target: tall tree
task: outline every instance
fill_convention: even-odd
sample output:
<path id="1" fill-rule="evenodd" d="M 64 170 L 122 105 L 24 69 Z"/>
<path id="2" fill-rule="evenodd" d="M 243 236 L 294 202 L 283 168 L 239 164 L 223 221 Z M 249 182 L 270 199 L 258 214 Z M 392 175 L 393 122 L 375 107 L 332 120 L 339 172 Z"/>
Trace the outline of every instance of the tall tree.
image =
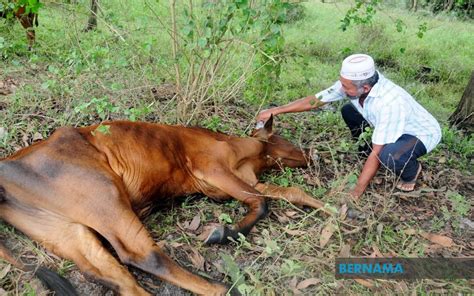
<path id="1" fill-rule="evenodd" d="M 91 0 L 91 7 L 90 9 L 91 13 L 89 17 L 87 25 L 84 31 L 88 31 L 96 29 L 97 25 L 97 16 L 98 0 Z"/>
<path id="2" fill-rule="evenodd" d="M 471 78 L 466 87 L 462 97 L 454 113 L 450 116 L 449 120 L 452 125 L 455 125 L 460 128 L 466 130 L 471 134 L 474 130 L 474 70 L 471 74 Z"/>

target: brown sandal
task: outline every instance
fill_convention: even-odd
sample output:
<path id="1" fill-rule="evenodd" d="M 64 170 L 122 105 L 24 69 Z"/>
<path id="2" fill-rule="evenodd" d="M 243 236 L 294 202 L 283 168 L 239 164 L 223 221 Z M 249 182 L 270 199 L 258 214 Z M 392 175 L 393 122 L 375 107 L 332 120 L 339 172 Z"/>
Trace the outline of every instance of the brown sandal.
<path id="1" fill-rule="evenodd" d="M 417 180 L 422 170 L 422 167 L 420 163 L 416 174 L 416 175 L 414 179 L 410 181 L 399 181 L 399 182 L 396 187 L 398 189 L 405 192 L 410 192 L 414 190 L 416 183 Z"/>

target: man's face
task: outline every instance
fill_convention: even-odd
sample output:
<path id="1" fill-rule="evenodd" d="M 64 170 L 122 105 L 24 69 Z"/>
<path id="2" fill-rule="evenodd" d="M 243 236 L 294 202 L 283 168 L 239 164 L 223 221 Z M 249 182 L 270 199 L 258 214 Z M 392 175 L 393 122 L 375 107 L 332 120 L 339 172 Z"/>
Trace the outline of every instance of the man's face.
<path id="1" fill-rule="evenodd" d="M 353 84 L 351 80 L 341 77 L 340 76 L 340 81 L 342 85 L 342 89 L 348 98 L 352 100 L 359 99 L 359 98 L 362 94 L 366 93 L 366 91 L 364 87 L 359 88 Z"/>

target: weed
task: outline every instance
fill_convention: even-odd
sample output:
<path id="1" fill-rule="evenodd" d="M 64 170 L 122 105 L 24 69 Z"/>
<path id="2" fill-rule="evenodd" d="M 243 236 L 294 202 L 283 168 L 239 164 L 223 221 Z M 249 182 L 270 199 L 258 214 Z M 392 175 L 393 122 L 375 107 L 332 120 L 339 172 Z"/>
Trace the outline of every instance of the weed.
<path id="1" fill-rule="evenodd" d="M 211 116 L 205 119 L 204 120 L 202 125 L 207 128 L 214 131 L 223 130 L 222 127 L 223 124 L 222 121 L 221 117 L 217 116 L 213 115 L 215 116 Z"/>
<path id="2" fill-rule="evenodd" d="M 124 113 L 128 118 L 129 120 L 134 121 L 145 118 L 145 116 L 153 112 L 152 105 L 153 107 L 153 103 L 152 103 L 147 106 L 137 107 L 133 107 L 124 111 Z"/>
<path id="3" fill-rule="evenodd" d="M 106 96 L 101 98 L 93 98 L 88 102 L 82 103 L 73 110 L 77 113 L 83 114 L 84 113 L 92 115 L 98 115 L 102 121 L 109 119 L 111 113 L 114 113 L 118 111 L 118 107 L 114 106 Z"/>
<path id="4" fill-rule="evenodd" d="M 62 276 L 65 276 L 67 273 L 73 269 L 74 269 L 75 265 L 72 261 L 66 260 L 62 260 L 59 267 L 57 270 L 58 274 Z"/>
<path id="5" fill-rule="evenodd" d="M 300 273 L 303 268 L 303 266 L 299 263 L 296 261 L 289 259 L 284 259 L 284 261 L 281 265 L 281 273 L 286 276 L 289 277 L 293 276 Z"/>
<path id="6" fill-rule="evenodd" d="M 464 135 L 460 131 L 444 127 L 443 126 L 442 131 L 442 144 L 445 145 L 447 150 L 455 152 L 460 155 L 465 159 L 471 158 L 474 154 L 474 136 Z"/>
<path id="7" fill-rule="evenodd" d="M 466 217 L 470 211 L 471 207 L 469 202 L 465 197 L 458 193 L 449 191 L 447 195 L 449 199 L 451 202 L 453 211 L 459 216 L 462 217 Z"/>
<path id="8" fill-rule="evenodd" d="M 460 224 L 462 218 L 467 216 L 471 211 L 471 206 L 469 201 L 462 195 L 456 192 L 448 191 L 447 196 L 451 204 L 451 211 L 448 211 L 444 205 L 442 208 L 443 215 L 445 221 L 451 224 L 454 229 L 455 233 L 461 234 Z"/>
<path id="9" fill-rule="evenodd" d="M 360 134 L 356 143 L 359 146 L 361 146 L 370 145 L 372 142 L 371 138 L 372 140 L 373 129 L 372 127 L 365 127 L 364 131 Z"/>
<path id="10" fill-rule="evenodd" d="M 219 215 L 218 219 L 220 223 L 227 224 L 232 224 L 233 222 L 232 218 L 227 214 L 225 213 L 223 213 Z"/>
<path id="11" fill-rule="evenodd" d="M 243 275 L 240 269 L 234 260 L 230 255 L 224 253 L 220 253 L 221 259 L 222 259 L 224 263 L 224 267 L 227 273 L 230 277 L 231 278 L 233 283 L 233 287 L 237 287 L 240 292 L 240 286 L 245 284 L 244 276 Z M 248 287 L 244 286 L 241 288 L 245 291 Z"/>
<path id="12" fill-rule="evenodd" d="M 37 295 L 35 290 L 30 283 L 25 283 L 25 290 L 23 295 L 28 296 L 35 296 Z"/>

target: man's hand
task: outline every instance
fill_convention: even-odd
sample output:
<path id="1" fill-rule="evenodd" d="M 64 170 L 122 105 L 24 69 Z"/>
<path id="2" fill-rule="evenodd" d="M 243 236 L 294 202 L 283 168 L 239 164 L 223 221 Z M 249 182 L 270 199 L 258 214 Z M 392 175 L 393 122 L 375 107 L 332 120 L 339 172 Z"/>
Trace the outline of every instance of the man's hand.
<path id="1" fill-rule="evenodd" d="M 349 193 L 353 200 L 358 201 L 362 194 L 364 193 L 365 189 L 366 188 L 362 188 L 359 186 L 357 186 Z"/>
<path id="2" fill-rule="evenodd" d="M 368 157 L 365 163 L 361 173 L 358 179 L 357 184 L 350 194 L 353 199 L 357 201 L 364 192 L 372 179 L 375 175 L 380 165 L 378 157 L 384 145 L 380 145 L 372 143 L 372 151 Z"/>
<path id="3" fill-rule="evenodd" d="M 257 116 L 257 122 L 260 121 L 266 122 L 270 117 L 272 114 L 276 115 L 273 109 L 275 108 L 271 108 L 271 109 L 262 110 Z"/>

